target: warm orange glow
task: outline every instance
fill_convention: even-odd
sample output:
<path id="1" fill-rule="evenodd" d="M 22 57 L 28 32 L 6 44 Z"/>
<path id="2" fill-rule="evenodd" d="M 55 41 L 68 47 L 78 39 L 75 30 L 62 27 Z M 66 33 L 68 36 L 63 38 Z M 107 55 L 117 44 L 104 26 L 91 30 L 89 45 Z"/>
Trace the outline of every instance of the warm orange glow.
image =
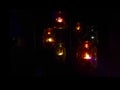
<path id="1" fill-rule="evenodd" d="M 48 35 L 52 34 L 50 33 L 52 32 L 48 32 Z"/>
<path id="2" fill-rule="evenodd" d="M 64 55 L 63 54 L 62 43 L 59 43 L 59 48 L 57 54 L 60 56 Z"/>
<path id="3" fill-rule="evenodd" d="M 57 22 L 62 23 L 63 22 L 63 18 L 59 17 L 55 20 L 57 20 Z"/>
<path id="4" fill-rule="evenodd" d="M 59 56 L 62 56 L 63 54 L 63 50 L 59 50 L 58 53 Z"/>
<path id="5" fill-rule="evenodd" d="M 89 46 L 87 42 L 84 46 L 86 48 L 90 47 Z"/>
<path id="6" fill-rule="evenodd" d="M 76 30 L 79 31 L 81 29 L 79 21 L 76 26 Z"/>
<path id="7" fill-rule="evenodd" d="M 84 58 L 85 59 L 91 59 L 90 55 L 87 53 L 85 53 Z"/>
<path id="8" fill-rule="evenodd" d="M 78 26 L 77 25 L 76 30 L 80 30 L 80 26 Z"/>
<path id="9" fill-rule="evenodd" d="M 52 38 L 48 38 L 47 37 L 46 42 L 53 42 L 55 40 Z"/>

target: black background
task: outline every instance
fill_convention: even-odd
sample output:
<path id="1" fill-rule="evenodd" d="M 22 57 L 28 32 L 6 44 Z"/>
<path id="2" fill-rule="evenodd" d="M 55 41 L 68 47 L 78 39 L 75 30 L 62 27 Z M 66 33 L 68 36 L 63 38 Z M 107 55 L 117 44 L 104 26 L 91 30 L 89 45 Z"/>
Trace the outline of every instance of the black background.
<path id="1" fill-rule="evenodd" d="M 50 60 L 51 56 L 49 52 L 44 49 L 43 49 L 41 40 L 42 40 L 43 29 L 47 26 L 48 23 L 51 23 L 52 19 L 53 12 L 57 10 L 61 10 L 64 11 L 68 21 L 70 25 L 74 24 L 75 22 L 80 20 L 82 22 L 86 24 L 90 25 L 94 24 L 98 26 L 99 36 L 99 52 L 98 67 L 96 71 L 96 75 L 99 76 L 120 76 L 120 72 L 119 47 L 120 43 L 119 42 L 119 22 L 120 18 L 119 16 L 119 12 L 117 8 L 88 8 L 68 7 L 61 7 L 56 5 L 52 6 L 47 5 L 49 6 L 38 8 L 30 8 L 20 9 L 14 8 L 10 10 L 10 35 L 9 33 L 10 39 L 10 52 L 9 50 L 11 61 L 8 75 L 13 76 L 29 76 L 50 77 L 73 77 L 77 76 L 77 73 L 75 73 L 72 66 L 68 65 L 56 64 Z M 12 41 L 12 37 L 15 37 L 13 36 L 22 37 L 25 41 L 25 46 L 21 48 L 18 48 L 14 47 L 14 41 Z M 17 33 L 19 34 L 14 34 Z"/>

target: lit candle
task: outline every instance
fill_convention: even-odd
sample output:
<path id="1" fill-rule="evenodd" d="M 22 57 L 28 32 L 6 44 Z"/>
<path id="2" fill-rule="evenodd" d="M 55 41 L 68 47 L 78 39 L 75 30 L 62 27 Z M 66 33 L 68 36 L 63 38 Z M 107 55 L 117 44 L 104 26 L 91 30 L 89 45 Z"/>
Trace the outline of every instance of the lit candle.
<path id="1" fill-rule="evenodd" d="M 63 55 L 63 50 L 62 50 L 58 52 L 58 55 L 61 56 Z"/>
<path id="2" fill-rule="evenodd" d="M 58 21 L 56 22 L 62 23 L 63 21 L 64 20 L 60 17 L 59 16 L 56 20 Z"/>
<path id="3" fill-rule="evenodd" d="M 87 60 L 92 58 L 90 56 L 87 52 L 86 54 L 85 52 L 84 59 L 88 59 Z"/>
<path id="4" fill-rule="evenodd" d="M 47 37 L 46 42 L 53 42 L 55 40 L 52 38 L 48 38 Z"/>
<path id="5" fill-rule="evenodd" d="M 86 43 L 84 47 L 87 48 L 89 47 L 88 43 Z"/>
<path id="6" fill-rule="evenodd" d="M 80 31 L 81 27 L 79 21 L 76 26 L 76 30 L 79 31 Z"/>
<path id="7" fill-rule="evenodd" d="M 49 31 L 48 34 L 49 35 L 52 33 Z"/>
<path id="8" fill-rule="evenodd" d="M 80 30 L 80 26 L 78 26 L 77 25 L 76 30 Z"/>

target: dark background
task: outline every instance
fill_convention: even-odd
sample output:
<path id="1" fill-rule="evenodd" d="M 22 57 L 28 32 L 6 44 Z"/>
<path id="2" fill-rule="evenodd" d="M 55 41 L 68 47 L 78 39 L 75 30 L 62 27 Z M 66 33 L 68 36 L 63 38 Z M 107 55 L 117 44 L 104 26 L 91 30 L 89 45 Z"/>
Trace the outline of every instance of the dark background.
<path id="1" fill-rule="evenodd" d="M 65 64 L 57 64 L 50 60 L 51 57 L 52 59 L 52 54 L 51 54 L 46 50 L 42 47 L 42 36 L 44 28 L 50 23 L 52 22 L 52 18 L 53 14 L 56 10 L 60 10 L 64 11 L 67 19 L 70 25 L 74 24 L 75 22 L 80 20 L 82 22 L 87 25 L 91 25 L 94 24 L 98 26 L 99 38 L 99 43 L 98 48 L 99 52 L 98 61 L 98 65 L 95 76 L 108 76 L 106 77 L 113 76 L 120 76 L 120 72 L 119 47 L 120 43 L 119 42 L 119 25 L 118 21 L 120 20 L 119 13 L 118 9 L 114 8 L 89 8 L 67 7 L 51 6 L 47 6 L 49 7 L 41 8 L 30 8 L 20 9 L 14 8 L 10 10 L 10 31 L 9 35 L 10 39 L 10 48 L 9 52 L 11 60 L 8 75 L 13 76 L 29 76 L 50 77 L 77 77 L 75 76 L 81 77 L 76 73 L 74 72 L 74 68 L 69 64 L 63 65 Z M 15 47 L 15 44 L 17 40 L 17 38 L 21 38 L 25 41 L 22 47 Z M 15 40 L 12 40 L 14 36 Z M 68 42 L 70 41 L 65 41 Z"/>

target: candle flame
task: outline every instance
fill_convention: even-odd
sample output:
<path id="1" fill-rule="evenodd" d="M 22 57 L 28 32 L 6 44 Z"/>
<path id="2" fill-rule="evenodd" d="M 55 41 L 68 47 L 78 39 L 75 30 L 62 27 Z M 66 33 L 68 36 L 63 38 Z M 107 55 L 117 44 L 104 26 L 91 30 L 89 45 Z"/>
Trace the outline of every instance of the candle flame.
<path id="1" fill-rule="evenodd" d="M 53 42 L 55 40 L 53 38 L 50 38 L 46 39 L 46 42 Z"/>
<path id="2" fill-rule="evenodd" d="M 62 23 L 63 21 L 64 20 L 60 17 L 59 16 L 56 20 L 58 21 L 56 22 Z"/>
<path id="3" fill-rule="evenodd" d="M 88 48 L 89 46 L 87 42 L 85 45 L 85 48 Z"/>
<path id="4" fill-rule="evenodd" d="M 52 32 L 48 32 L 48 35 L 52 34 L 50 33 Z"/>
<path id="5" fill-rule="evenodd" d="M 57 54 L 59 55 L 57 56 L 62 56 L 63 54 L 63 48 L 62 50 L 60 49 L 59 49 Z"/>
<path id="6" fill-rule="evenodd" d="M 91 59 L 90 55 L 87 53 L 85 53 L 84 59 Z"/>
<path id="7" fill-rule="evenodd" d="M 78 26 L 77 25 L 76 30 L 80 30 L 80 26 Z"/>
<path id="8" fill-rule="evenodd" d="M 58 55 L 61 56 L 63 55 L 63 52 L 59 52 Z"/>

